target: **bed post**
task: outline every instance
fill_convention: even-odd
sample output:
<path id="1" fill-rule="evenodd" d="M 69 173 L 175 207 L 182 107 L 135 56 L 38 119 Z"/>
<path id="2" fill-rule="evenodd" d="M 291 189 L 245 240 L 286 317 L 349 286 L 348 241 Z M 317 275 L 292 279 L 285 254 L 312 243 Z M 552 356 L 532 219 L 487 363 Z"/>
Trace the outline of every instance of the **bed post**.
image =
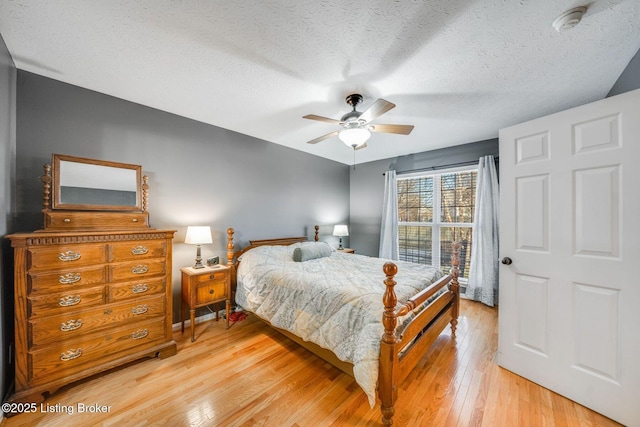
<path id="1" fill-rule="evenodd" d="M 452 333 L 452 337 L 455 338 L 459 312 L 460 300 L 460 288 L 458 279 L 459 275 L 459 250 L 462 245 L 458 242 L 453 242 L 452 245 L 453 249 L 452 268 L 451 273 L 453 277 L 449 285 L 449 289 L 454 293 L 454 301 L 452 313 L 451 328 Z"/>
<path id="2" fill-rule="evenodd" d="M 397 360 L 396 342 L 397 342 L 395 331 L 397 324 L 397 320 L 395 316 L 395 309 L 397 302 L 397 298 L 394 290 L 395 282 L 394 277 L 398 270 L 397 266 L 391 262 L 386 262 L 383 267 L 386 278 L 384 282 L 387 287 L 383 296 L 384 310 L 382 321 L 384 328 L 384 333 L 381 340 L 378 387 L 378 396 L 381 402 L 382 421 L 384 426 L 391 426 L 393 422 L 394 410 L 394 404 L 397 398 L 396 372 Z"/>
<path id="3" fill-rule="evenodd" d="M 318 242 L 319 240 L 319 225 L 315 225 L 314 228 L 315 230 L 314 241 Z"/>
<path id="4" fill-rule="evenodd" d="M 233 241 L 234 229 L 232 228 L 228 228 L 227 231 L 227 241 L 228 239 L 227 248 L 227 266 L 232 267 L 233 267 L 234 263 L 234 245 Z"/>
<path id="5" fill-rule="evenodd" d="M 232 294 L 233 298 L 232 303 L 236 304 L 235 303 L 235 291 L 236 275 L 234 259 L 234 243 L 233 241 L 234 229 L 230 227 L 227 230 L 227 266 L 230 267 L 231 274 Z"/>

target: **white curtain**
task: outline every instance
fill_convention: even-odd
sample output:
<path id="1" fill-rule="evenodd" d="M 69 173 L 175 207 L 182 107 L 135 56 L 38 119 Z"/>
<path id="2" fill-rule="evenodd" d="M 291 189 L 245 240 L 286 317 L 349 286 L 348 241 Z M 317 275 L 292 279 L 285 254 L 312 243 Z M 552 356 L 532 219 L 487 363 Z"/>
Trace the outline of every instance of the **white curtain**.
<path id="1" fill-rule="evenodd" d="M 394 170 L 386 171 L 385 178 L 384 197 L 383 206 L 381 232 L 380 238 L 379 257 L 392 260 L 399 260 L 398 221 L 397 196 L 397 188 L 396 173 Z"/>
<path id="2" fill-rule="evenodd" d="M 498 268 L 499 250 L 498 231 L 499 199 L 499 190 L 495 164 L 493 156 L 485 156 L 479 160 L 472 243 L 469 278 L 465 296 L 469 298 L 483 303 L 492 307 L 498 303 Z"/>

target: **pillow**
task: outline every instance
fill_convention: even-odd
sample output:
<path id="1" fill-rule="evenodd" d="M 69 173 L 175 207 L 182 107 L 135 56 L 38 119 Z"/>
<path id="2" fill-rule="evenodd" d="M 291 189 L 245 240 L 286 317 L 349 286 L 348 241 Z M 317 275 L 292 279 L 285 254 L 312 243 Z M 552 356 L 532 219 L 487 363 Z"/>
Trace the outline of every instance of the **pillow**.
<path id="1" fill-rule="evenodd" d="M 327 257 L 331 255 L 331 249 L 329 245 L 325 242 L 304 242 L 294 249 L 293 254 L 293 260 L 297 262 L 301 262 L 324 257 Z"/>

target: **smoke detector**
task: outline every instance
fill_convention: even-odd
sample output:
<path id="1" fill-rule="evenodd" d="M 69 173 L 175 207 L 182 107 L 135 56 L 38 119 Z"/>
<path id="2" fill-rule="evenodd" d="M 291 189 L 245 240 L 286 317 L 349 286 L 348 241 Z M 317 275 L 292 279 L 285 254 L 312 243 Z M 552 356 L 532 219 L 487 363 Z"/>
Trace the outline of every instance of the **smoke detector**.
<path id="1" fill-rule="evenodd" d="M 582 6 L 576 7 L 565 12 L 555 19 L 552 25 L 559 32 L 563 32 L 571 29 L 580 23 L 583 16 L 587 11 L 587 7 Z"/>

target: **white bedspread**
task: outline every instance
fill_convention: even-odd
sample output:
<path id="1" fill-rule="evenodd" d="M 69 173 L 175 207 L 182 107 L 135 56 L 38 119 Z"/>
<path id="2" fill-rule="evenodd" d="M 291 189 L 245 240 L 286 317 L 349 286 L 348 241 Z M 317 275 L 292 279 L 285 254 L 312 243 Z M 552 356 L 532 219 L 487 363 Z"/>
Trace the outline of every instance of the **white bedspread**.
<path id="1" fill-rule="evenodd" d="M 302 262 L 294 262 L 291 256 L 297 244 L 287 246 L 262 246 L 244 253 L 237 273 L 237 285 L 236 302 L 240 307 L 256 314 L 276 326 L 332 351 L 340 359 L 353 364 L 355 380 L 367 394 L 371 406 L 375 406 L 375 392 L 377 384 L 380 340 L 384 330 L 382 323 L 384 283 L 385 277 L 382 268 L 387 260 L 337 252 L 332 252 L 331 256 Z M 442 277 L 441 270 L 428 266 L 403 262 L 395 262 L 398 267 L 395 290 L 398 298 L 398 303 L 402 303 L 419 291 Z"/>

